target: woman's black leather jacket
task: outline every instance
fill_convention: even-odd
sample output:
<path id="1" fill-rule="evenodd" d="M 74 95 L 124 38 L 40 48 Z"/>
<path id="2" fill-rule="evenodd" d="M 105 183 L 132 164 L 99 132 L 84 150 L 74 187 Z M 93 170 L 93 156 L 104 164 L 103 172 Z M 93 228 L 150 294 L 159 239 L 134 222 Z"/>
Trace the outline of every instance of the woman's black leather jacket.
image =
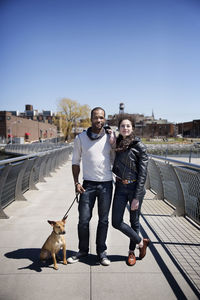
<path id="1" fill-rule="evenodd" d="M 139 138 L 136 137 L 132 143 L 130 144 L 128 149 L 124 151 L 116 152 L 116 155 L 112 170 L 115 175 L 124 180 L 124 179 L 131 180 L 136 180 L 136 192 L 135 197 L 136 199 L 140 199 L 144 194 L 144 186 L 146 179 L 147 173 L 148 157 L 145 145 L 141 142 Z"/>

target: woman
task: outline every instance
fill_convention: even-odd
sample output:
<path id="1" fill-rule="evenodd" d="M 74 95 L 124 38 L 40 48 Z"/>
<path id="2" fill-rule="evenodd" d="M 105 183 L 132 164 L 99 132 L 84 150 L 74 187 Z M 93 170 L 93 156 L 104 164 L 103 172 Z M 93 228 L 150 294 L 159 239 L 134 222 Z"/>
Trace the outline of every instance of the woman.
<path id="1" fill-rule="evenodd" d="M 116 185 L 113 203 L 112 214 L 112 223 L 113 227 L 119 230 L 130 238 L 129 253 L 127 263 L 129 266 L 133 266 L 136 262 L 136 258 L 134 252 L 137 244 L 139 248 L 139 258 L 142 259 L 146 254 L 146 249 L 149 243 L 149 239 L 142 239 L 139 235 L 139 231 L 140 227 L 139 218 L 142 204 L 145 193 L 145 186 L 144 188 L 147 172 L 148 157 L 145 146 L 142 143 L 139 138 L 136 138 L 133 131 L 134 129 L 134 124 L 130 119 L 126 118 L 120 120 L 118 127 L 119 129 L 119 135 L 117 138 L 115 147 L 116 155 L 113 167 L 113 172 L 116 176 Z M 130 226 L 123 221 L 123 217 L 128 201 L 130 205 Z"/>

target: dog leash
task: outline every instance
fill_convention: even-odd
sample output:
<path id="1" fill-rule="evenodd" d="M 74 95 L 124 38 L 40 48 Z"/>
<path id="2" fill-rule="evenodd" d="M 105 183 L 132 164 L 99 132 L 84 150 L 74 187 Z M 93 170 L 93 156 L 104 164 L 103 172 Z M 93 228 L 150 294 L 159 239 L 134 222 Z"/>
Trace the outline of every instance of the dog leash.
<path id="1" fill-rule="evenodd" d="M 76 196 L 72 202 L 72 203 L 67 211 L 64 216 L 63 219 L 64 220 L 68 217 L 68 213 L 72 207 L 76 200 L 78 204 L 79 201 L 78 198 L 79 193 L 76 193 Z"/>

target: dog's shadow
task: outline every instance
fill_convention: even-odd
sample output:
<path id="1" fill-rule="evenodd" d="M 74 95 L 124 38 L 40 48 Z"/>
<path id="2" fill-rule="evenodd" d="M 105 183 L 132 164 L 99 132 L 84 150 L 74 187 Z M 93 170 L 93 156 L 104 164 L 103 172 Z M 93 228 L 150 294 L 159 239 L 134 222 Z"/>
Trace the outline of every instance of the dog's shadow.
<path id="1" fill-rule="evenodd" d="M 32 263 L 27 266 L 18 268 L 18 270 L 22 270 L 27 269 L 33 270 L 37 272 L 41 272 L 43 267 L 48 268 L 53 268 L 53 262 L 51 258 L 49 259 L 44 263 L 40 261 L 39 257 L 41 249 L 39 248 L 22 248 L 24 249 L 20 249 L 13 251 L 4 254 L 6 258 L 13 259 L 27 259 L 31 261 L 31 262 Z M 97 259 L 97 256 L 93 254 L 89 254 L 88 257 L 87 257 L 80 261 L 91 266 L 95 266 L 100 264 L 99 263 Z M 127 258 L 126 257 L 119 255 L 111 255 L 107 257 L 113 262 L 119 261 L 123 261 Z M 75 255 L 76 252 L 71 250 L 67 250 L 67 257 L 71 257 L 71 256 Z M 62 258 L 61 260 L 62 254 L 62 250 L 57 256 L 57 263 L 61 262 L 62 264 Z"/>
<path id="2" fill-rule="evenodd" d="M 24 249 L 19 249 L 11 252 L 5 253 L 5 257 L 11 259 L 28 259 L 32 262 L 29 265 L 24 267 L 18 268 L 18 270 L 28 269 L 33 270 L 37 272 L 41 272 L 43 267 L 48 268 L 53 268 L 53 262 L 51 258 L 50 258 L 43 263 L 44 262 L 41 262 L 39 258 L 41 249 L 39 248 L 22 248 Z M 71 256 L 75 254 L 75 251 L 67 250 L 67 257 Z M 62 253 L 58 253 L 57 257 L 57 261 L 58 263 L 61 261 Z"/>

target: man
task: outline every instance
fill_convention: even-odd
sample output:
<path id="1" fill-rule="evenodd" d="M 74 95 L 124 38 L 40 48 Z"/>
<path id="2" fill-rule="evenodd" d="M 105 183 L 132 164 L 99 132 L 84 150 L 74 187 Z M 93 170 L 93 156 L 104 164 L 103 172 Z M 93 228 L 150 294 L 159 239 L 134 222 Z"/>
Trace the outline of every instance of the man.
<path id="1" fill-rule="evenodd" d="M 97 197 L 98 203 L 98 218 L 99 216 L 96 238 L 96 250 L 100 264 L 106 266 L 110 265 L 110 261 L 107 257 L 106 252 L 106 240 L 108 228 L 108 216 L 110 208 L 112 195 L 112 183 L 111 160 L 111 147 L 109 141 L 109 136 L 104 128 L 105 122 L 105 111 L 100 107 L 95 107 L 91 112 L 91 120 L 92 126 L 77 136 L 74 142 L 74 148 L 72 162 L 72 170 L 76 192 L 80 193 L 79 208 L 78 206 L 79 214 L 78 232 L 79 242 L 79 250 L 75 256 L 68 258 L 68 263 L 76 263 L 82 258 L 87 256 L 89 251 L 89 223 L 92 216 L 92 211 Z M 83 184 L 79 183 L 80 163 L 82 159 L 83 175 Z"/>

